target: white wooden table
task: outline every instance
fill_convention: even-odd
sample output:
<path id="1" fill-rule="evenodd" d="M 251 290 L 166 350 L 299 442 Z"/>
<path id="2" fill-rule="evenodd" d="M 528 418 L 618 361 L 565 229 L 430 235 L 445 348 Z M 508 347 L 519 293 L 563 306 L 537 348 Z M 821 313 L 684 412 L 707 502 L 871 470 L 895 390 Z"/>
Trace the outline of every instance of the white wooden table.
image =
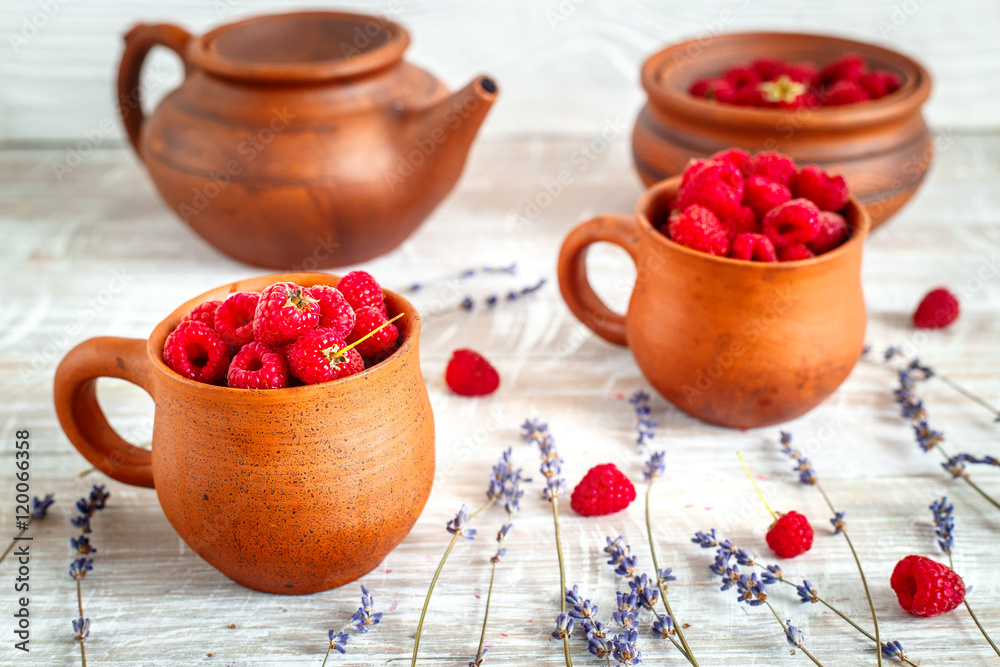
<path id="1" fill-rule="evenodd" d="M 109 482 L 74 451 L 58 427 L 50 399 L 53 368 L 73 344 L 95 335 L 143 336 L 175 305 L 212 286 L 260 272 L 216 254 L 163 207 L 133 156 L 124 150 L 97 150 L 59 183 L 50 166 L 64 151 L 0 151 L 0 267 L 4 297 L 0 302 L 0 428 L 0 538 L 13 536 L 14 429 L 31 429 L 33 493 L 55 492 L 58 501 L 46 519 L 31 528 L 31 653 L 13 650 L 13 563 L 1 565 L 0 665 L 73 665 L 80 661 L 69 623 L 77 615 L 74 583 L 69 577 L 72 501 L 95 483 L 106 483 L 112 494 L 108 508 L 94 518 L 95 569 L 84 581 L 84 610 L 93 623 L 87 647 L 90 666 L 320 665 L 328 629 L 339 627 L 358 605 L 358 585 L 305 597 L 264 595 L 232 583 L 190 551 L 166 522 L 153 491 Z M 537 450 L 518 441 L 518 423 L 533 416 L 551 423 L 572 486 L 590 466 L 610 460 L 639 482 L 642 462 L 635 452 L 633 412 L 620 396 L 648 387 L 627 351 L 598 340 L 569 315 L 553 282 L 558 243 L 574 223 L 602 211 L 630 211 L 641 189 L 628 161 L 627 132 L 528 225 L 512 221 L 590 138 L 491 142 L 477 144 L 462 182 L 450 198 L 401 249 L 364 267 L 393 287 L 449 275 L 472 265 L 518 263 L 519 276 L 468 281 L 457 294 L 439 285 L 413 298 L 427 318 L 420 355 L 437 420 L 438 475 L 428 506 L 407 540 L 362 582 L 370 588 L 385 619 L 370 635 L 351 637 L 348 656 L 331 656 L 330 665 L 408 664 L 423 595 L 449 537 L 443 527 L 462 503 L 482 500 L 491 465 L 506 446 L 527 472 L 537 472 Z M 895 377 L 881 364 L 861 363 L 840 390 L 812 413 L 786 426 L 809 451 L 827 491 L 845 511 L 873 590 L 885 639 L 898 639 L 921 665 L 997 663 L 963 608 L 931 620 L 912 619 L 899 608 L 887 580 L 895 562 L 911 552 L 937 557 L 927 504 L 945 492 L 956 501 L 956 567 L 974 589 L 969 598 L 994 636 L 1000 638 L 1000 514 L 942 472 L 937 456 L 919 452 L 890 398 Z M 712 556 L 689 542 L 694 531 L 715 528 L 763 555 L 767 519 L 734 454 L 740 449 L 776 507 L 806 512 L 818 531 L 813 551 L 785 565 L 788 575 L 809 578 L 827 597 L 866 627 L 871 624 L 857 575 L 843 539 L 831 535 L 820 494 L 799 485 L 777 446 L 778 428 L 739 432 L 698 423 L 656 396 L 652 404 L 668 459 L 666 478 L 654 493 L 655 526 L 662 565 L 675 568 L 671 600 L 702 665 L 799 665 L 767 610 L 746 608 L 719 588 L 707 567 Z M 1000 188 L 1000 137 L 952 135 L 919 196 L 867 244 L 864 269 L 870 340 L 879 350 L 889 343 L 915 343 L 921 357 L 993 401 L 1000 401 Z M 531 485 L 499 573 L 488 637 L 488 665 L 562 665 L 561 649 L 547 638 L 558 610 L 558 575 L 549 508 Z M 475 653 L 496 529 L 504 516 L 498 509 L 476 519 L 481 538 L 457 545 L 435 594 L 420 648 L 423 665 L 465 665 Z M 605 537 L 623 533 L 649 568 L 641 502 L 615 516 L 584 520 L 562 503 L 568 583 L 577 583 L 609 616 L 618 580 L 601 556 Z M 869 642 L 818 605 L 802 606 L 789 590 L 772 587 L 771 601 L 804 631 L 808 648 L 826 665 L 874 664 Z M 934 425 L 946 433 L 952 449 L 999 455 L 998 428 L 983 409 L 933 381 L 923 387 Z M 503 377 L 499 392 L 478 401 L 455 397 L 444 387 L 443 370 L 452 349 L 473 346 L 493 361 Z M 149 441 L 153 404 L 139 389 L 106 380 L 99 395 L 117 429 L 136 444 Z M 963 317 L 947 332 L 915 337 L 908 316 L 925 290 L 946 284 L 962 294 Z M 624 307 L 633 270 L 624 254 L 601 246 L 590 254 L 594 280 L 610 300 Z M 553 280 L 533 300 L 469 314 L 436 312 L 468 293 L 480 296 L 533 282 L 539 276 Z M 675 649 L 644 631 L 640 641 L 646 664 L 683 664 Z M 983 487 L 1000 497 L 1000 471 L 976 470 Z M 572 650 L 576 664 L 593 664 L 578 637 Z"/>

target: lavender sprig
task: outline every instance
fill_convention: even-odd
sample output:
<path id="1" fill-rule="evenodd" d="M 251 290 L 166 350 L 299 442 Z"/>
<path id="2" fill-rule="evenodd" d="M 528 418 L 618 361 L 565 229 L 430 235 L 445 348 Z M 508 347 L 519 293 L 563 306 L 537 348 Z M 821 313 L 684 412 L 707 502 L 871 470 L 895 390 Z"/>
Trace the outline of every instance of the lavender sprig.
<path id="1" fill-rule="evenodd" d="M 884 350 L 883 359 L 886 363 L 896 362 L 898 366 L 903 366 L 908 370 L 920 374 L 922 380 L 935 378 L 985 409 L 992 415 L 994 422 L 1000 423 L 1000 409 L 951 378 L 939 372 L 931 366 L 923 363 L 916 357 L 908 360 L 902 346 L 896 345 L 890 345 Z"/>
<path id="2" fill-rule="evenodd" d="M 563 461 L 559 455 L 547 424 L 534 420 L 528 419 L 521 425 L 522 439 L 526 442 L 535 444 L 538 448 L 541 461 L 539 470 L 545 479 L 546 485 L 542 495 L 550 504 L 552 509 L 554 529 L 560 576 L 560 619 L 566 612 L 565 585 L 565 567 L 562 549 L 558 510 L 559 499 L 566 491 L 566 482 L 562 475 L 561 466 Z M 572 667 L 568 636 L 562 636 L 566 667 Z"/>
<path id="3" fill-rule="evenodd" d="M 652 527 L 650 500 L 653 484 L 665 474 L 665 451 L 651 452 L 644 464 L 644 478 L 647 483 L 645 498 L 645 520 L 652 563 L 657 575 L 657 589 L 671 626 L 676 632 L 679 643 L 669 636 L 674 645 L 694 667 L 700 667 L 687 641 L 680 623 L 675 623 L 675 617 L 668 599 L 668 589 L 667 582 L 676 579 L 670 574 L 671 569 L 660 570 Z M 636 441 L 641 453 L 645 451 L 647 443 L 655 439 L 658 422 L 651 418 L 650 395 L 643 391 L 636 391 L 629 400 L 635 411 L 637 436 Z M 664 627 L 661 623 L 661 636 Z"/>
<path id="4" fill-rule="evenodd" d="M 520 477 L 520 469 L 513 473 L 510 468 L 510 449 L 503 452 L 496 466 L 492 469 L 486 494 L 487 502 L 473 512 L 469 512 L 467 506 L 463 503 L 455 517 L 446 523 L 446 529 L 452 537 L 439 563 L 429 586 L 421 612 L 414 640 L 414 645 L 411 663 L 411 667 L 415 667 L 417 659 L 423 625 L 433 592 L 446 562 L 459 538 L 473 540 L 477 534 L 476 530 L 468 527 L 468 523 L 476 516 L 490 507 L 503 498 L 509 503 L 517 501 L 506 497 L 503 491 L 505 480 L 497 482 L 498 471 L 506 471 L 506 474 L 515 474 Z"/>
<path id="5" fill-rule="evenodd" d="M 21 520 L 22 515 L 19 516 L 17 525 L 19 529 L 17 536 L 13 539 L 0 557 L 0 565 L 4 561 L 21 537 L 23 537 L 32 523 L 45 517 L 49 508 L 55 501 L 54 494 L 50 493 L 40 500 L 37 496 L 32 497 L 31 502 L 31 509 L 26 520 Z"/>
<path id="6" fill-rule="evenodd" d="M 95 513 L 105 508 L 110 494 L 103 485 L 94 485 L 87 496 L 80 498 L 75 505 L 79 514 L 70 521 L 72 525 L 82 529 L 82 534 L 70 540 L 71 545 L 79 556 L 70 563 L 69 574 L 76 584 L 79 617 L 72 621 L 74 639 L 80 646 L 82 667 L 87 666 L 85 644 L 90 632 L 90 619 L 85 617 L 82 602 L 82 582 L 93 569 L 94 558 L 88 558 L 89 554 L 97 552 L 86 533 L 92 533 L 91 520 Z M 51 503 L 51 495 L 37 506 L 42 517 Z"/>
<path id="7" fill-rule="evenodd" d="M 454 283 L 471 278 L 477 275 L 499 275 L 504 274 L 513 276 L 517 274 L 517 264 L 513 263 L 507 266 L 489 266 L 471 267 L 463 270 L 451 277 L 437 279 L 423 283 L 412 283 L 405 291 L 411 293 L 415 293 L 420 291 L 433 284 L 448 283 Z"/>
<path id="8" fill-rule="evenodd" d="M 764 586 L 780 583 L 795 589 L 802 603 L 815 602 L 822 604 L 871 641 L 876 642 L 876 638 L 861 627 L 849 617 L 822 597 L 809 581 L 803 580 L 802 585 L 796 584 L 786 576 L 781 567 L 775 564 L 766 565 L 758 560 L 750 551 L 739 547 L 728 540 L 721 539 L 714 528 L 708 533 L 697 531 L 691 541 L 704 549 L 715 549 L 715 558 L 709 568 L 713 573 L 722 577 L 724 591 L 735 585 L 734 573 L 738 579 L 738 566 L 736 573 L 729 562 L 736 558 L 738 565 L 755 566 L 761 570 L 760 581 Z M 918 666 L 902 654 L 902 647 L 895 641 L 888 643 L 899 647 L 898 655 L 892 655 L 902 662 L 913 667 Z"/>
<path id="9" fill-rule="evenodd" d="M 338 630 L 332 629 L 328 631 L 329 645 L 321 667 L 325 667 L 332 650 L 336 650 L 339 654 L 345 654 L 347 650 L 346 645 L 350 637 L 349 629 L 356 633 L 367 634 L 371 628 L 380 623 L 383 612 L 373 613 L 374 601 L 366 586 L 361 585 L 361 605 L 352 615 L 346 624 Z"/>
<path id="10" fill-rule="evenodd" d="M 929 507 L 933 517 L 938 546 L 948 557 L 949 567 L 954 570 L 953 557 L 952 553 L 954 546 L 954 506 L 948 501 L 947 496 L 937 499 Z M 1000 658 L 1000 650 L 981 623 L 969 603 L 966 595 L 963 599 L 963 603 L 981 633 Z"/>
<path id="11" fill-rule="evenodd" d="M 835 530 L 835 534 L 842 534 L 851 552 L 861 579 L 868 603 L 874 627 L 876 650 L 877 665 L 881 667 L 883 663 L 883 655 L 880 649 L 882 645 L 877 615 L 865 574 L 854 546 L 846 527 L 846 513 L 836 509 L 820 483 L 812 463 L 799 451 L 792 447 L 792 434 L 781 430 L 780 439 L 783 453 L 796 462 L 793 469 L 798 473 L 800 484 L 816 487 L 834 516 L 830 521 Z"/>
<path id="12" fill-rule="evenodd" d="M 502 302 L 511 302 L 524 299 L 534 294 L 543 288 L 548 281 L 547 278 L 542 277 L 536 282 L 517 289 L 512 289 L 503 294 L 494 293 L 478 300 L 467 294 L 460 302 L 459 307 L 465 311 L 471 311 L 475 309 L 478 301 L 481 307 L 492 309 Z"/>
<path id="13" fill-rule="evenodd" d="M 885 350 L 884 358 L 887 363 L 899 358 L 903 359 L 904 365 L 896 369 L 899 386 L 894 390 L 894 398 L 900 409 L 901 415 L 911 423 L 918 446 L 925 452 L 936 449 L 944 458 L 943 468 L 955 478 L 960 478 L 981 496 L 996 508 L 1000 510 L 1000 504 L 973 481 L 966 469 L 965 463 L 978 463 L 996 465 L 994 457 L 979 457 L 964 453 L 953 457 L 946 452 L 942 444 L 945 439 L 944 434 L 935 430 L 929 425 L 927 411 L 923 401 L 916 391 L 918 382 L 935 376 L 934 370 L 915 359 L 907 363 L 899 347 L 891 346 Z"/>

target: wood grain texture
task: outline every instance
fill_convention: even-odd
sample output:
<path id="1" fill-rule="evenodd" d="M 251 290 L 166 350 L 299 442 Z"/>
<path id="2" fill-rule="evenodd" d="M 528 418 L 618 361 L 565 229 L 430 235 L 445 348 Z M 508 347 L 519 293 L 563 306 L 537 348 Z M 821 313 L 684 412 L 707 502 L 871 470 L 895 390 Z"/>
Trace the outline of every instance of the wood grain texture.
<path id="1" fill-rule="evenodd" d="M 407 540 L 364 579 L 386 619 L 371 635 L 351 638 L 349 655 L 331 657 L 330 665 L 407 665 L 423 595 L 449 537 L 443 528 L 461 504 L 483 500 L 488 472 L 503 448 L 513 446 L 515 462 L 537 477 L 537 453 L 517 438 L 517 424 L 530 415 L 550 421 L 572 486 L 591 465 L 612 460 L 635 480 L 641 477 L 632 412 L 617 395 L 648 387 L 627 350 L 599 341 L 569 314 L 551 283 L 535 299 L 470 314 L 446 311 L 467 292 L 480 296 L 553 276 L 558 246 L 572 225 L 599 212 L 630 212 L 642 188 L 631 167 L 626 135 L 595 152 L 595 134 L 564 141 L 479 142 L 460 185 L 419 231 L 392 254 L 364 266 L 393 288 L 449 275 L 471 265 L 519 263 L 520 275 L 430 286 L 412 299 L 425 318 L 421 359 L 436 417 L 438 456 L 436 482 L 427 507 Z M 32 652 L 26 657 L 11 648 L 12 617 L 0 619 L 0 664 L 78 665 L 70 627 L 76 603 L 68 575 L 71 502 L 102 475 L 77 476 L 89 467 L 60 432 L 51 403 L 51 380 L 57 360 L 76 342 L 96 335 L 146 336 L 167 312 L 209 287 L 258 273 L 217 254 L 164 208 L 130 151 L 96 151 L 59 182 L 49 166 L 63 151 L 0 151 L 0 278 L 7 287 L 0 336 L 0 480 L 11 489 L 14 428 L 31 429 L 33 492 L 54 491 L 59 499 L 49 518 L 32 529 Z M 95 568 L 84 583 L 84 607 L 93 624 L 87 654 L 91 665 L 169 667 L 201 664 L 242 666 L 320 665 L 328 629 L 339 627 L 359 603 L 356 585 L 297 599 L 257 593 L 233 584 L 191 552 L 170 528 L 152 491 L 110 483 L 110 506 L 94 519 Z M 911 619 L 897 607 L 887 579 L 896 560 L 910 553 L 935 554 L 928 503 L 945 492 L 957 503 L 956 566 L 974 588 L 970 596 L 987 628 L 1000 635 L 999 515 L 961 485 L 950 483 L 934 457 L 920 453 L 891 401 L 894 377 L 880 364 L 862 363 L 834 395 L 813 412 L 787 425 L 812 458 L 830 496 L 844 510 L 873 588 L 885 638 L 898 639 L 920 664 L 990 665 L 990 651 L 963 610 L 930 620 Z M 737 605 L 732 593 L 720 593 L 708 570 L 709 554 L 688 542 L 692 531 L 714 528 L 762 553 L 767 518 L 740 470 L 734 451 L 741 449 L 775 506 L 807 513 L 819 533 L 814 550 L 784 567 L 791 577 L 805 577 L 865 626 L 867 608 L 846 545 L 827 530 L 827 511 L 816 491 L 800 488 L 777 448 L 777 428 L 741 432 L 705 426 L 654 396 L 652 407 L 669 460 L 666 481 L 653 492 L 660 559 L 680 577 L 671 588 L 672 602 L 703 665 L 801 666 L 766 612 Z M 996 272 L 1000 258 L 1000 141 L 995 137 L 948 137 L 926 185 L 905 210 L 867 243 L 863 269 L 871 343 L 912 343 L 923 358 L 990 399 L 1000 402 L 1000 283 Z M 492 647 L 487 665 L 560 665 L 561 653 L 548 638 L 559 601 L 550 513 L 531 484 L 501 568 L 488 638 Z M 438 587 L 422 640 L 421 665 L 465 665 L 474 654 L 487 584 L 492 535 L 504 518 L 498 509 L 475 520 L 481 538 L 457 546 Z M 619 581 L 603 561 L 604 536 L 624 533 L 648 568 L 640 503 L 621 514 L 595 520 L 562 514 L 569 582 L 578 583 L 609 615 Z M 826 666 L 875 664 L 860 636 L 816 605 L 803 606 L 783 589 L 772 590 L 773 603 L 804 630 L 809 647 Z M 938 383 L 924 387 L 933 422 L 957 449 L 999 455 L 997 428 L 983 410 Z M 504 381 L 496 395 L 478 401 L 455 397 L 443 386 L 443 370 L 452 349 L 474 346 L 497 364 Z M 152 402 L 138 388 L 107 380 L 99 394 L 114 426 L 132 443 L 149 442 Z M 922 292 L 943 283 L 961 292 L 963 317 L 947 332 L 916 336 L 907 320 Z M 588 258 L 597 291 L 620 309 L 628 296 L 632 268 L 623 253 L 597 245 Z M 674 649 L 644 634 L 641 647 L 647 664 L 683 664 Z M 13 501 L 0 498 L 0 538 L 13 535 Z M 1000 494 L 1000 473 L 983 469 L 974 473 L 995 496 Z M 562 170 L 572 178 L 557 196 L 543 196 Z M 574 640 L 575 664 L 592 664 L 582 645 Z M 5 595 L 13 575 L 9 561 L 0 567 Z"/>
<path id="2" fill-rule="evenodd" d="M 954 131 L 995 130 L 999 123 L 993 109 L 1000 101 L 1000 54 L 994 38 L 1000 28 L 1000 14 L 992 0 L 931 1 L 927 0 L 846 0 L 828 3 L 791 3 L 784 0 L 712 0 L 694 3 L 677 0 L 507 0 L 503 2 L 471 3 L 455 0 L 416 3 L 402 0 L 325 0 L 308 3 L 310 8 L 334 8 L 389 15 L 402 22 L 415 38 L 407 58 L 437 74 L 454 90 L 481 71 L 495 76 L 505 95 L 483 130 L 494 138 L 542 132 L 559 135 L 596 132 L 611 117 L 634 119 L 644 99 L 638 82 L 640 65 L 647 56 L 668 43 L 723 31 L 754 30 L 816 31 L 875 42 L 920 58 L 935 78 L 935 91 L 926 111 L 931 126 Z M 0 140 L 44 140 L 70 145 L 88 141 L 108 146 L 122 137 L 114 109 L 113 80 L 122 48 L 122 35 L 136 22 L 174 21 L 197 34 L 224 22 L 253 15 L 303 8 L 298 0 L 5 0 L 0 21 Z M 180 82 L 181 68 L 173 55 L 155 52 L 146 81 L 152 103 Z"/>

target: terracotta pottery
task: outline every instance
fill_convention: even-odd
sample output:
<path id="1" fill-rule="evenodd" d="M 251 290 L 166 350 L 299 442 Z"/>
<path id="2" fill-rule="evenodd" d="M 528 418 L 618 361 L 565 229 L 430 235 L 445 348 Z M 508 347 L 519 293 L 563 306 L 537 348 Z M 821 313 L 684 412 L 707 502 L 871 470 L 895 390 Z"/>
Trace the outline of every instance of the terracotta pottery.
<path id="1" fill-rule="evenodd" d="M 453 187 L 462 171 L 471 142 L 498 93 L 494 81 L 482 75 L 453 95 L 433 75 L 402 60 L 410 38 L 400 25 L 371 16 L 330 12 L 301 12 L 255 18 L 225 25 L 197 38 L 173 25 L 138 25 L 127 33 L 118 79 L 120 109 L 127 134 L 165 202 L 196 232 L 224 253 L 247 263 L 270 268 L 304 270 L 355 264 L 389 252 L 410 235 Z M 187 73 L 181 87 L 169 94 L 149 118 L 142 111 L 140 73 L 146 54 L 156 45 L 166 46 L 181 56 Z"/>
<path id="2" fill-rule="evenodd" d="M 761 263 L 713 256 L 676 244 L 653 226 L 666 220 L 681 178 L 677 177 L 652 186 L 639 200 L 634 215 L 605 214 L 577 226 L 564 241 L 557 266 L 561 292 L 572 313 L 602 338 L 630 348 L 642 373 L 660 394 L 687 413 L 712 424 L 741 428 L 758 427 L 784 422 L 804 414 L 829 396 L 847 377 L 862 353 L 866 321 L 860 274 L 863 244 L 870 230 L 870 217 L 853 197 L 844 212 L 853 234 L 841 247 L 812 259 L 785 263 Z M 637 277 L 626 316 L 616 314 L 601 302 L 588 281 L 585 261 L 587 248 L 595 242 L 609 242 L 625 248 L 637 267 Z"/>
<path id="3" fill-rule="evenodd" d="M 421 513 L 431 489 L 435 465 L 433 415 L 418 360 L 420 317 L 408 301 L 386 291 L 389 314 L 405 313 L 396 323 L 402 335 L 401 347 L 387 359 L 362 373 L 329 383 L 274 390 L 242 390 L 203 384 L 184 378 L 167 367 L 161 358 L 165 337 L 196 304 L 237 291 L 257 291 L 277 281 L 292 281 L 302 285 L 337 284 L 334 275 L 301 273 L 265 276 L 218 287 L 184 304 L 156 326 L 148 340 L 103 337 L 86 340 L 68 353 L 57 369 L 54 385 L 55 411 L 68 438 L 96 468 L 120 482 L 154 488 L 167 519 L 192 550 L 231 579 L 250 588 L 270 593 L 303 594 L 330 589 L 354 580 L 371 570 L 405 537 Z M 98 377 L 116 377 L 133 382 L 148 392 L 156 404 L 151 452 L 128 444 L 110 427 L 97 401 L 95 389 Z"/>
<path id="4" fill-rule="evenodd" d="M 877 227 L 896 212 L 919 189 L 934 153 L 932 138 L 922 116 L 921 107 L 931 92 L 931 77 L 919 63 L 896 52 L 866 43 L 818 35 L 778 33 L 741 33 L 689 41 L 669 47 L 651 56 L 642 66 L 641 79 L 649 99 L 637 118 L 632 139 L 634 162 L 646 186 L 680 173 L 691 158 L 704 158 L 720 150 L 736 146 L 753 151 L 774 149 L 790 156 L 800 165 L 815 164 L 826 171 L 844 175 Z M 904 80 L 901 89 L 881 99 L 865 103 L 808 110 L 760 109 L 723 104 L 692 96 L 686 91 L 694 80 L 718 75 L 729 67 L 769 56 L 792 61 L 812 60 L 821 66 L 849 53 L 861 54 L 870 66 L 890 70 Z"/>

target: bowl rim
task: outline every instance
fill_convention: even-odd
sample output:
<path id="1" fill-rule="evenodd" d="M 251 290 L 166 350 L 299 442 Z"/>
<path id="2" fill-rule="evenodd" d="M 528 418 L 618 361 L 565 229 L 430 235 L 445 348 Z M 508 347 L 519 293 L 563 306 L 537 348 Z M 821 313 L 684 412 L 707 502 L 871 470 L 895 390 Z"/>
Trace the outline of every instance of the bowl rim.
<path id="1" fill-rule="evenodd" d="M 410 44 L 410 35 L 401 25 L 380 16 L 347 12 L 314 10 L 310 11 L 282 12 L 260 15 L 225 24 L 192 39 L 186 49 L 186 59 L 199 68 L 221 77 L 245 81 L 280 83 L 312 82 L 356 76 L 381 69 L 399 61 Z M 214 42 L 224 34 L 257 23 L 295 19 L 326 20 L 359 23 L 373 22 L 387 33 L 387 39 L 376 47 L 366 50 L 352 57 L 280 65 L 246 61 L 226 57 L 217 50 Z"/>
<path id="2" fill-rule="evenodd" d="M 917 61 L 899 52 L 879 45 L 831 35 L 795 32 L 752 31 L 724 33 L 707 38 L 696 38 L 670 45 L 648 57 L 641 67 L 641 83 L 647 93 L 650 104 L 660 110 L 682 115 L 703 123 L 744 126 L 759 129 L 774 129 L 778 123 L 792 123 L 796 130 L 822 130 L 851 128 L 882 123 L 917 112 L 930 95 L 932 85 L 930 73 Z M 687 91 L 665 85 L 661 80 L 663 73 L 678 68 L 670 61 L 680 52 L 693 45 L 707 51 L 718 43 L 756 39 L 774 42 L 789 38 L 801 38 L 840 47 L 844 52 L 859 51 L 876 54 L 889 63 L 907 73 L 907 79 L 899 90 L 878 100 L 858 104 L 812 109 L 762 109 L 717 103 L 690 95 Z"/>
<path id="3" fill-rule="evenodd" d="M 227 283 L 206 291 L 180 305 L 156 325 L 147 340 L 146 353 L 155 373 L 169 381 L 179 383 L 185 390 L 216 397 L 227 395 L 262 403 L 282 402 L 291 397 L 299 399 L 310 395 L 342 390 L 348 392 L 362 389 L 358 384 L 368 382 L 374 374 L 386 372 L 402 364 L 418 345 L 421 326 L 420 315 L 412 304 L 396 292 L 383 288 L 390 314 L 403 313 L 403 317 L 396 321 L 402 340 L 398 348 L 382 361 L 356 374 L 322 383 L 275 389 L 249 389 L 226 387 L 203 383 L 184 377 L 169 367 L 163 359 L 163 345 L 168 335 L 193 308 L 207 300 L 222 298 L 239 291 L 258 291 L 276 282 L 294 282 L 300 286 L 329 285 L 335 287 L 341 276 L 319 272 L 266 274 Z"/>
<path id="4" fill-rule="evenodd" d="M 634 215 L 640 229 L 645 235 L 675 252 L 683 253 L 694 259 L 716 263 L 721 266 L 758 271 L 791 271 L 811 267 L 817 267 L 835 260 L 859 247 L 858 252 L 863 250 L 864 243 L 871 231 L 871 218 L 866 209 L 852 193 L 847 204 L 854 212 L 855 222 L 848 221 L 852 228 L 851 236 L 838 247 L 825 253 L 807 259 L 782 262 L 761 262 L 714 255 L 689 248 L 674 241 L 655 227 L 649 219 L 647 211 L 654 200 L 664 196 L 671 197 L 675 195 L 683 175 L 678 175 L 653 184 L 641 195 L 636 205 Z"/>

